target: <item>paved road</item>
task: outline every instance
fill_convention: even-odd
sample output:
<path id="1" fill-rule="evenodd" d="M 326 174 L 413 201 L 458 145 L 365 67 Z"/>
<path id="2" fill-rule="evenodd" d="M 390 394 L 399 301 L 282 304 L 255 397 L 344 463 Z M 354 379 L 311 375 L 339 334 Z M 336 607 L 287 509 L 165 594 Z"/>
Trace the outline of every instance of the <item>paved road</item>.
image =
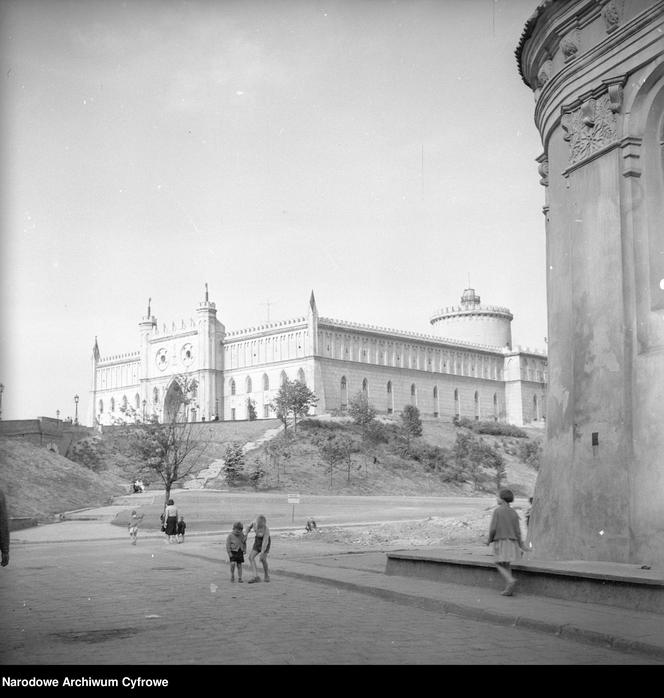
<path id="1" fill-rule="evenodd" d="M 0 664 L 130 664 L 184 665 L 189 664 L 383 664 L 644 664 L 649 660 L 631 654 L 580 644 L 533 631 L 491 625 L 451 615 L 439 614 L 367 595 L 278 575 L 279 557 L 287 553 L 275 537 L 272 583 L 230 584 L 219 537 L 192 539 L 181 545 L 167 545 L 160 539 L 145 538 L 132 547 L 128 540 L 18 545 L 13 548 L 10 566 L 0 570 L 0 595 L 3 601 L 3 631 L 0 635 Z"/>

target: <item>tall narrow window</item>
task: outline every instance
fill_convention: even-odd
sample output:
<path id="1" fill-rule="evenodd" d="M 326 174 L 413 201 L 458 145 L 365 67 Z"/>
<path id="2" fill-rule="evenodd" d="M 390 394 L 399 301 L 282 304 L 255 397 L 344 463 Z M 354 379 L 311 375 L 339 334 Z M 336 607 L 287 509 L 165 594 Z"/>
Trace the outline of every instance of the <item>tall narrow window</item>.
<path id="1" fill-rule="evenodd" d="M 267 375 L 268 374 L 263 374 L 263 389 L 264 391 L 268 391 L 269 389 L 269 379 Z"/>
<path id="2" fill-rule="evenodd" d="M 476 391 L 474 395 L 475 420 L 478 421 L 480 417 L 480 404 L 479 395 L 477 391 Z"/>
<path id="3" fill-rule="evenodd" d="M 246 382 L 246 388 L 245 392 L 248 394 L 252 392 L 252 382 L 251 378 L 247 375 Z"/>
<path id="4" fill-rule="evenodd" d="M 230 393 L 231 395 L 235 395 L 236 393 L 236 386 L 235 381 L 236 380 L 232 379 L 230 381 Z"/>
<path id="5" fill-rule="evenodd" d="M 460 418 L 460 398 L 458 389 L 454 389 L 454 414 L 456 418 Z"/>

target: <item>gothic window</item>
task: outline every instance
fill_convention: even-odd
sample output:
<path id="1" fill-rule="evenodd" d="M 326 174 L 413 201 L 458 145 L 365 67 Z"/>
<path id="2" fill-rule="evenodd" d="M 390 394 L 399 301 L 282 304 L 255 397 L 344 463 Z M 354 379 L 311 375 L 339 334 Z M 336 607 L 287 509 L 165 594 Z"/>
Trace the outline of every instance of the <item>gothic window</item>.
<path id="1" fill-rule="evenodd" d="M 302 368 L 301 367 L 298 371 L 297 376 L 297 380 L 301 383 L 305 385 L 306 385 L 306 381 L 304 372 Z"/>
<path id="2" fill-rule="evenodd" d="M 252 383 L 251 379 L 248 375 L 245 382 L 246 390 L 244 391 L 248 394 L 252 392 Z"/>
<path id="3" fill-rule="evenodd" d="M 137 392 L 134 399 L 135 407 L 137 410 L 140 409 L 140 397 L 138 393 Z"/>
<path id="4" fill-rule="evenodd" d="M 410 391 L 411 397 L 415 397 L 416 393 L 416 388 L 415 384 L 412 384 L 411 387 Z"/>
<path id="5" fill-rule="evenodd" d="M 158 403 L 159 397 L 159 393 L 158 388 L 155 387 L 153 390 L 153 401 L 155 404 Z"/>
<path id="6" fill-rule="evenodd" d="M 498 421 L 498 405 L 497 394 L 494 393 L 493 398 L 493 400 L 494 421 Z"/>
<path id="7" fill-rule="evenodd" d="M 388 381 L 387 386 L 387 393 L 390 394 L 392 393 L 392 385 L 391 381 Z"/>
<path id="8" fill-rule="evenodd" d="M 458 389 L 454 389 L 454 413 L 457 418 L 460 416 L 460 400 L 459 393 Z"/>
<path id="9" fill-rule="evenodd" d="M 103 400 L 99 400 L 98 406 L 98 410 L 100 414 L 102 414 L 104 410 L 104 405 Z"/>
<path id="10" fill-rule="evenodd" d="M 286 382 L 288 380 L 285 371 L 282 371 L 280 375 L 280 384 L 283 386 Z"/>
<path id="11" fill-rule="evenodd" d="M 269 379 L 267 375 L 268 374 L 263 374 L 263 390 L 265 391 L 269 390 Z"/>
<path id="12" fill-rule="evenodd" d="M 364 378 L 362 384 L 362 392 L 366 394 L 368 390 L 368 382 L 366 378 Z"/>
<path id="13" fill-rule="evenodd" d="M 388 381 L 387 386 L 387 413 L 392 415 L 393 411 L 394 401 L 392 391 L 392 385 L 391 381 Z"/>
<path id="14" fill-rule="evenodd" d="M 110 411 L 113 412 L 115 411 L 115 400 L 116 399 L 112 398 L 110 400 Z"/>
<path id="15" fill-rule="evenodd" d="M 480 406 L 479 395 L 477 391 L 476 391 L 474 395 L 475 418 L 475 420 L 479 420 L 480 414 Z"/>
<path id="16" fill-rule="evenodd" d="M 128 407 L 128 400 L 126 396 L 127 395 L 123 395 L 122 400 L 122 405 L 123 411 L 126 411 Z"/>
<path id="17" fill-rule="evenodd" d="M 437 386 L 434 386 L 433 391 L 433 402 L 434 408 L 433 412 L 435 418 L 439 416 L 438 395 L 438 391 Z"/>
<path id="18" fill-rule="evenodd" d="M 230 382 L 230 393 L 231 395 L 235 395 L 236 393 L 236 385 L 234 379 L 231 379 Z"/>
<path id="19" fill-rule="evenodd" d="M 341 397 L 341 409 L 344 410 L 346 409 L 348 401 L 348 394 L 347 381 L 345 376 L 343 376 L 340 381 Z"/>

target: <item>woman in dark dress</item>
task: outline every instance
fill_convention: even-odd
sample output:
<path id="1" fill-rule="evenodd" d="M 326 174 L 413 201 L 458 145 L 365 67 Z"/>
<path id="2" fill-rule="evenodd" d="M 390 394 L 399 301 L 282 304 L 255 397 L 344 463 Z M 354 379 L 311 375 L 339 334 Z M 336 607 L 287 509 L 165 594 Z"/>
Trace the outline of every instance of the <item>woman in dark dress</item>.
<path id="1" fill-rule="evenodd" d="M 169 499 L 164 513 L 165 523 L 165 533 L 168 537 L 168 542 L 170 543 L 177 542 L 177 531 L 178 511 L 174 503 L 173 499 Z"/>

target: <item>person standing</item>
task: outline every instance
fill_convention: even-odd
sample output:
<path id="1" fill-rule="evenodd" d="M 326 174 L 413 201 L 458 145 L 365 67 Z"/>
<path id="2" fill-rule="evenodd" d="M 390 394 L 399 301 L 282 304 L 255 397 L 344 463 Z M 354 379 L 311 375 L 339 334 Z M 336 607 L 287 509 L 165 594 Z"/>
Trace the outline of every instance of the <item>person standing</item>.
<path id="1" fill-rule="evenodd" d="M 254 583 L 262 581 L 259 576 L 255 559 L 258 555 L 263 567 L 265 583 L 270 581 L 267 557 L 270 549 L 271 541 L 269 529 L 264 515 L 258 515 L 255 523 L 251 523 L 247 531 L 247 535 L 253 529 L 255 533 L 252 549 L 249 555 L 249 560 L 252 570 L 253 576 L 248 583 Z"/>
<path id="2" fill-rule="evenodd" d="M 0 540 L 1 566 L 4 567 L 8 565 L 9 561 L 9 546 L 10 542 L 9 519 L 9 515 L 4 492 L 0 489 Z"/>
<path id="3" fill-rule="evenodd" d="M 169 499 L 164 512 L 165 529 L 165 533 L 168 537 L 168 542 L 172 543 L 177 541 L 177 532 L 178 510 L 174 503 L 174 499 Z"/>
<path id="4" fill-rule="evenodd" d="M 141 522 L 144 516 L 143 514 L 137 514 L 136 510 L 133 510 L 131 514 L 130 519 L 128 523 L 128 529 L 132 545 L 136 545 L 137 539 L 138 529 Z"/>
<path id="5" fill-rule="evenodd" d="M 506 582 L 506 586 L 501 595 L 512 596 L 517 581 L 511 573 L 511 563 L 519 560 L 526 549 L 522 541 L 518 513 L 512 509 L 510 505 L 514 500 L 514 496 L 511 490 L 504 488 L 498 492 L 497 501 L 498 505 L 493 512 L 486 545 L 493 544 L 495 563 L 498 571 Z"/>
<path id="6" fill-rule="evenodd" d="M 246 543 L 247 537 L 243 531 L 243 523 L 237 520 L 233 525 L 231 533 L 227 536 L 226 543 L 226 549 L 229 556 L 231 582 L 235 582 L 235 569 L 237 567 L 238 583 L 242 583 L 242 565 L 244 561 L 244 554 L 246 551 Z"/>
<path id="7" fill-rule="evenodd" d="M 184 541 L 186 527 L 186 523 L 183 516 L 180 516 L 179 520 L 177 524 L 177 539 L 178 543 L 183 543 Z"/>

